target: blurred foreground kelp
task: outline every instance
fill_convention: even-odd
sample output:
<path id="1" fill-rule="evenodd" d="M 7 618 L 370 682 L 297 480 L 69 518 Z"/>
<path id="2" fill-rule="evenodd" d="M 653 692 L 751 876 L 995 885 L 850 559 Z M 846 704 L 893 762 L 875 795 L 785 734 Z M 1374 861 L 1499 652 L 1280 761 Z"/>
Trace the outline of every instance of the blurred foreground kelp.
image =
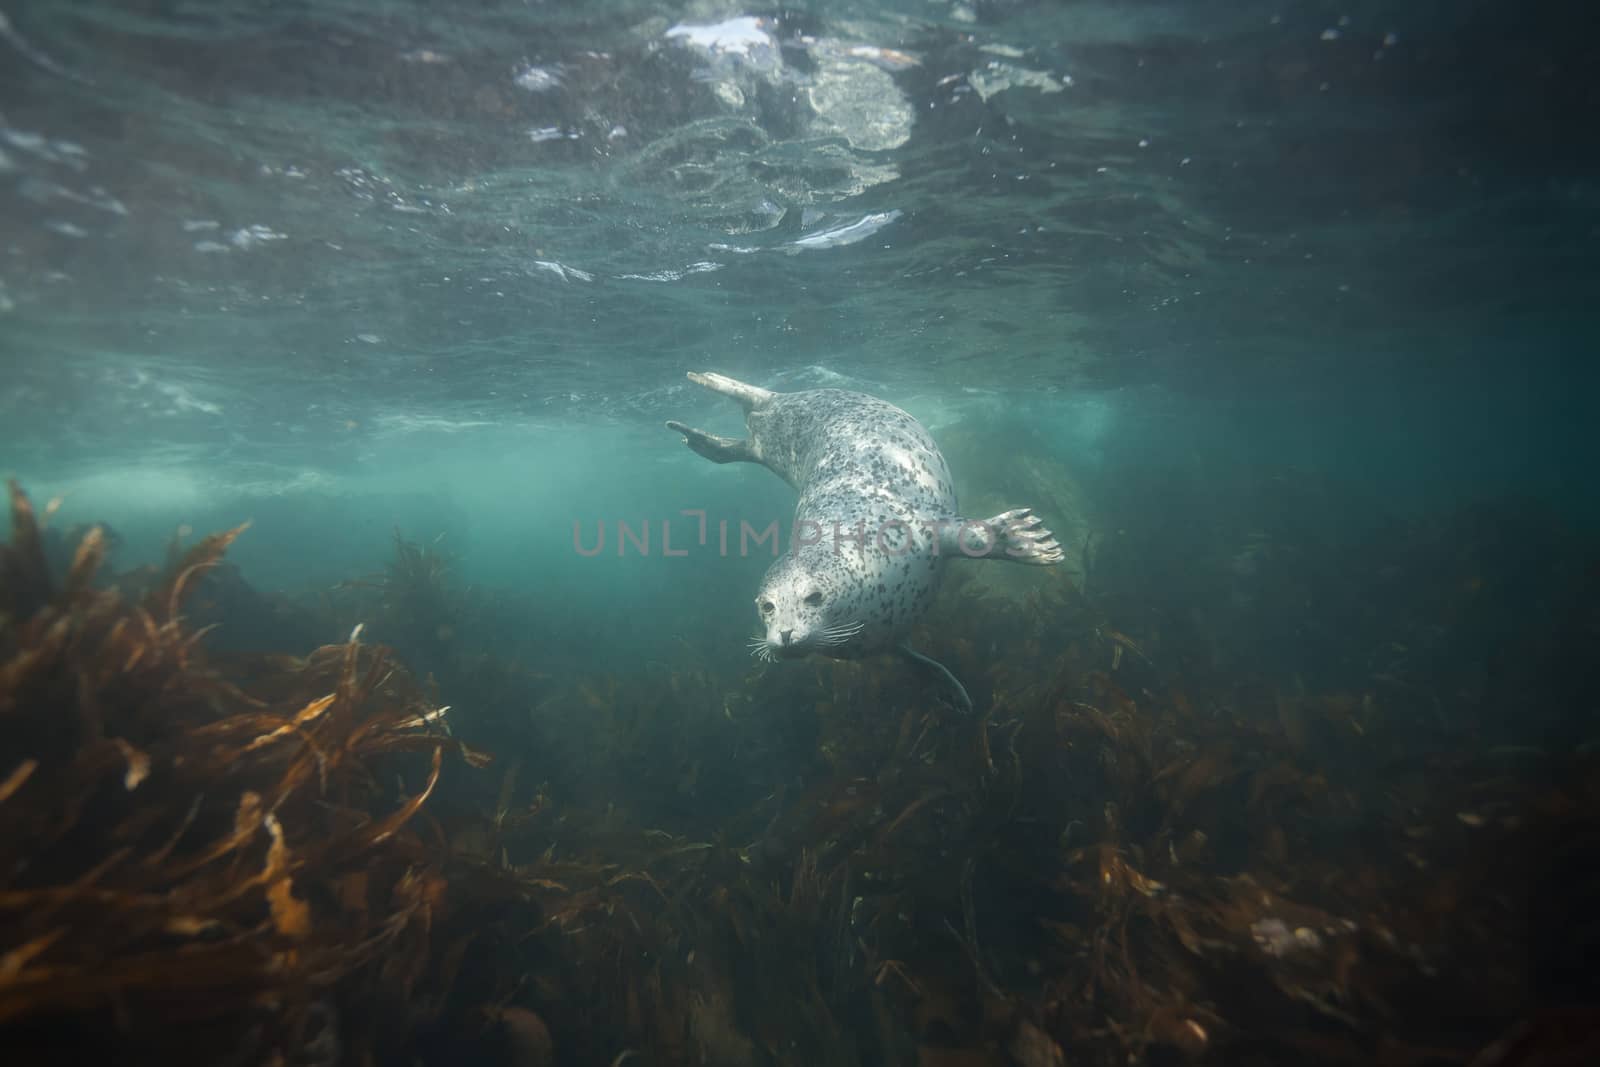
<path id="1" fill-rule="evenodd" d="M 319 649 L 304 659 L 257 657 L 215 666 L 181 615 L 186 597 L 240 531 L 209 536 L 182 555 L 136 603 L 92 584 L 105 545 L 97 529 L 84 535 L 63 578 L 50 574 L 31 502 L 11 485 L 12 541 L 0 550 L 0 995 L 0 1028 L 6 1062 L 164 1062 L 168 1063 L 347 1062 L 405 1044 L 407 1027 L 426 1017 L 437 989 L 429 952 L 447 918 L 443 850 L 417 831 L 414 818 L 435 787 L 446 756 L 481 764 L 484 758 L 437 732 L 441 712 L 383 652 L 357 642 Z"/>
<path id="2" fill-rule="evenodd" d="M 1333 545 L 1257 514 L 1242 523 L 1250 566 L 1227 528 L 1175 564 L 1134 514 L 1084 556 L 1080 578 L 1050 572 L 1015 597 L 978 565 L 958 571 L 914 642 L 964 678 L 981 713 L 962 718 L 899 662 L 747 664 L 694 657 L 588 675 L 549 656 L 529 669 L 505 619 L 482 625 L 433 552 L 397 536 L 395 566 L 324 604 L 328 625 L 366 618 L 432 678 L 418 682 L 382 649 L 351 641 L 296 658 L 221 653 L 179 614 L 234 534 L 202 540 L 133 601 L 90 583 L 100 544 L 91 531 L 59 579 L 43 564 L 29 503 L 13 490 L 14 536 L 0 559 L 0 1037 L 9 1062 L 101 1056 L 115 1062 L 1033 1067 L 1197 1063 L 1500 1067 L 1599 1062 L 1600 766 L 1588 645 L 1599 631 L 1592 550 L 1525 513 L 1503 527 L 1489 513 Z M 1251 662 L 1246 638 L 1313 606 L 1322 614 L 1287 655 Z"/>

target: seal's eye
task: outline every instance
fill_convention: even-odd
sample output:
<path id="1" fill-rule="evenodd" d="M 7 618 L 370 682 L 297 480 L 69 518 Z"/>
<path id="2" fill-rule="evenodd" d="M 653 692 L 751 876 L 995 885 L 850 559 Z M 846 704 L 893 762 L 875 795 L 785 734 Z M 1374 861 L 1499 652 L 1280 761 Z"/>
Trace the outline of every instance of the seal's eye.
<path id="1" fill-rule="evenodd" d="M 819 591 L 813 591 L 804 598 L 804 603 L 809 606 L 815 607 L 821 605 L 823 598 L 823 594 Z"/>
<path id="2" fill-rule="evenodd" d="M 758 602 L 758 609 L 762 615 L 769 615 L 775 610 L 775 606 L 773 602 L 769 600 L 763 600 Z"/>

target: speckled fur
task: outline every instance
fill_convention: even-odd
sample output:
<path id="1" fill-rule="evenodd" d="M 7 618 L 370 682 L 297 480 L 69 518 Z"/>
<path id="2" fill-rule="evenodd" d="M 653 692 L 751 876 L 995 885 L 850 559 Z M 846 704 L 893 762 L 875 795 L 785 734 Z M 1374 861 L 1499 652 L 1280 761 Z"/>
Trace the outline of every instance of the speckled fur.
<path id="1" fill-rule="evenodd" d="M 757 597 L 775 605 L 767 629 L 809 635 L 861 624 L 860 632 L 847 642 L 812 650 L 840 657 L 876 652 L 897 644 L 933 601 L 945 561 L 933 549 L 929 523 L 956 517 L 956 498 L 948 465 L 927 431 L 906 412 L 868 395 L 833 388 L 778 395 L 751 411 L 747 419 L 756 456 L 800 492 L 788 554 L 773 563 Z M 819 589 L 824 595 L 822 606 L 807 605 L 804 597 Z M 808 535 L 820 539 L 813 545 L 800 544 Z M 769 647 L 784 647 L 769 637 Z"/>
<path id="2" fill-rule="evenodd" d="M 718 462 L 761 462 L 800 493 L 787 553 L 772 564 L 756 598 L 758 614 L 766 630 L 763 653 L 779 656 L 824 655 L 845 659 L 901 647 L 909 630 L 933 603 L 945 561 L 963 554 L 947 533 L 962 525 L 948 464 L 928 432 L 907 412 L 870 395 L 832 388 L 777 394 L 716 375 L 690 374 L 691 379 L 737 400 L 747 409 L 748 441 L 716 437 L 671 421 L 693 449 Z M 978 532 L 996 547 L 993 557 L 1046 565 L 1061 560 L 1060 551 L 1047 531 L 1024 509 L 986 520 Z"/>

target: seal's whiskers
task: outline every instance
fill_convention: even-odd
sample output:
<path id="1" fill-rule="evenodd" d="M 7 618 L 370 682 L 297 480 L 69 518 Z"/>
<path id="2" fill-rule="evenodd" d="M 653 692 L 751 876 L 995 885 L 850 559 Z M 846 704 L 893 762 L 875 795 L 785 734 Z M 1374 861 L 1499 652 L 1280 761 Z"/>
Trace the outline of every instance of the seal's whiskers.
<path id="1" fill-rule="evenodd" d="M 819 645 L 830 647 L 846 644 L 861 633 L 865 625 L 863 621 L 849 623 L 827 628 L 818 633 L 816 641 Z"/>

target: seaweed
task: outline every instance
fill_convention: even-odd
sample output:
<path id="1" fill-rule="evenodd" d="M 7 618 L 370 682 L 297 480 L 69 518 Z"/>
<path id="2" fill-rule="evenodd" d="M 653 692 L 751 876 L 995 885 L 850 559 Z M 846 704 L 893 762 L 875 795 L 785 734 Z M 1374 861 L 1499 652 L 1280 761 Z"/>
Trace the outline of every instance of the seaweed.
<path id="1" fill-rule="evenodd" d="M 646 815 L 622 806 L 649 791 L 616 789 L 607 817 L 585 820 L 559 799 L 519 830 L 510 853 L 530 854 L 554 835 L 583 860 L 544 853 L 514 869 L 539 883 L 543 908 L 584 941 L 545 947 L 555 973 L 530 1000 L 574 1062 L 606 1062 L 608 1034 L 653 1062 L 1016 1064 L 1167 1062 L 1468 1063 L 1504 1048 L 1574 1049 L 1589 1039 L 1543 1009 L 1553 974 L 1576 983 L 1571 931 L 1592 927 L 1578 898 L 1595 884 L 1594 753 L 1525 752 L 1510 766 L 1504 753 L 1459 744 L 1467 724 L 1416 716 L 1412 701 L 1380 689 L 1309 691 L 1305 684 L 1207 666 L 1211 650 L 1193 631 L 1116 618 L 1128 595 L 1108 574 L 1102 598 L 1060 581 L 1019 601 L 959 579 L 918 640 L 971 676 L 986 712 L 975 722 L 942 712 L 884 664 L 852 663 L 756 672 L 721 692 L 706 678 L 592 680 L 557 698 L 552 717 L 581 711 L 598 736 L 650 748 L 663 767 L 707 745 L 706 727 L 669 731 L 720 703 L 736 736 L 744 714 L 807 705 L 799 690 L 817 691 L 815 764 L 747 810 L 708 817 L 706 840 L 630 832 Z M 618 758 L 617 749 L 599 749 L 592 770 Z"/>
<path id="2" fill-rule="evenodd" d="M 1561 673 L 1560 634 L 1594 631 L 1581 550 L 1552 552 L 1551 574 L 1580 576 L 1538 629 L 1477 693 L 1461 694 L 1462 664 L 1488 641 L 1472 579 L 1486 547 L 1385 592 L 1302 562 L 1331 551 L 1318 531 L 1267 523 L 1251 550 L 1261 566 L 1296 570 L 1288 589 L 1368 619 L 1343 652 L 1305 658 L 1306 671 L 1240 665 L 1241 642 L 1187 617 L 1187 608 L 1226 583 L 1212 572 L 1158 596 L 1170 569 L 1131 558 L 1150 549 L 1138 535 L 1096 540 L 1093 592 L 1062 576 L 1015 595 L 970 573 L 956 574 L 916 641 L 969 679 L 979 714 L 955 716 L 893 663 L 643 665 L 598 676 L 518 660 L 516 644 L 473 630 L 472 650 L 366 645 L 348 613 L 364 609 L 395 638 L 474 623 L 441 558 L 400 538 L 383 587 L 329 603 L 352 637 L 302 656 L 219 655 L 185 608 L 239 530 L 201 540 L 131 600 L 94 584 L 100 542 L 90 532 L 58 581 L 46 569 L 33 510 L 14 487 L 12 541 L 0 551 L 0 722 L 9 740 L 0 773 L 0 1028 L 12 1047 L 167 1061 L 803 1065 L 1409 1064 L 1579 1062 L 1596 1047 L 1593 898 L 1600 890 L 1600 754 L 1591 745 L 1501 745 L 1499 716 L 1590 694 L 1582 669 Z M 1375 576 L 1438 550 L 1442 528 L 1419 528 L 1361 543 L 1351 570 Z M 224 631 L 261 600 L 225 597 Z"/>
<path id="3" fill-rule="evenodd" d="M 21 488 L 11 484 L 12 537 L 1 558 L 6 621 L 0 636 L 0 725 L 8 740 L 0 787 L 0 1020 L 9 1046 L 174 1062 L 253 1062 L 293 1056 L 304 1062 L 359 1058 L 385 1039 L 370 1002 L 413 1000 L 432 952 L 429 935 L 447 907 L 441 849 L 429 845 L 414 823 L 438 780 L 447 754 L 481 766 L 486 757 L 436 732 L 440 712 L 382 649 L 362 645 L 358 635 L 303 658 L 267 658 L 230 677 L 208 662 L 202 633 L 187 626 L 182 607 L 197 578 L 215 565 L 243 527 L 206 537 L 180 556 L 140 602 L 91 585 L 104 543 L 92 529 L 80 542 L 67 575 L 54 583 L 44 563 L 36 517 Z M 380 775 L 381 765 L 409 751 L 425 759 L 398 802 Z"/>
<path id="4" fill-rule="evenodd" d="M 394 554 L 381 573 L 341 583 L 340 590 L 369 594 L 355 604 L 363 617 L 376 620 L 375 629 L 411 663 L 439 673 L 451 670 L 457 630 L 470 609 L 466 599 L 450 579 L 457 558 L 442 547 L 442 534 L 426 545 L 406 538 L 397 528 L 393 533 Z"/>

